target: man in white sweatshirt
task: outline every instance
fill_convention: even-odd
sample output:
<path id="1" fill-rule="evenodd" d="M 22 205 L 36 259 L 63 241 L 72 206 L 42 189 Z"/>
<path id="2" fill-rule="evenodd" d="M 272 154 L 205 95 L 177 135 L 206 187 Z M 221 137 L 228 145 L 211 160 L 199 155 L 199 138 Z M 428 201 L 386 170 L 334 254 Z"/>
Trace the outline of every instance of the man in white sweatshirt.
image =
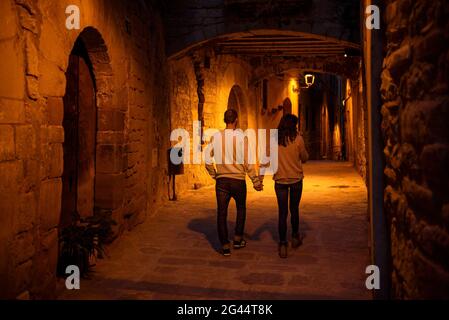
<path id="1" fill-rule="evenodd" d="M 210 154 L 213 161 L 206 161 L 206 168 L 211 177 L 216 180 L 217 218 L 217 224 L 219 240 L 222 246 L 222 254 L 228 257 L 231 253 L 231 246 L 228 237 L 227 221 L 228 207 L 231 197 L 236 201 L 237 212 L 235 232 L 233 244 L 234 249 L 242 248 L 246 246 L 246 242 L 243 237 L 246 218 L 246 196 L 247 192 L 245 179 L 247 173 L 250 178 L 256 191 L 262 191 L 263 185 L 257 173 L 255 163 L 251 163 L 254 158 L 250 153 L 251 151 L 247 137 L 243 136 L 242 130 L 236 130 L 238 122 L 238 115 L 236 111 L 232 109 L 228 109 L 224 115 L 224 121 L 226 124 L 226 129 L 218 132 L 212 137 L 211 142 Z M 240 141 L 244 141 L 243 145 L 238 145 Z"/>

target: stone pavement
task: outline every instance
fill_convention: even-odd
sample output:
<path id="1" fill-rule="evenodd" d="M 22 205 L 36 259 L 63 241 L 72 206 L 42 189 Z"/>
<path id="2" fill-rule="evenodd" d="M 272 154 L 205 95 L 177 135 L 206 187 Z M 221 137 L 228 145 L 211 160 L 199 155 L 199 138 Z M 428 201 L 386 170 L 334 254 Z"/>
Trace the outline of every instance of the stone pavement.
<path id="1" fill-rule="evenodd" d="M 371 294 L 365 287 L 365 267 L 369 265 L 367 199 L 366 189 L 362 180 L 348 162 L 320 162 L 306 163 L 303 195 L 300 208 L 300 228 L 306 235 L 303 246 L 295 250 L 290 250 L 288 259 L 279 259 L 277 252 L 277 206 L 271 177 L 264 180 L 265 188 L 263 192 L 257 193 L 248 182 L 247 219 L 246 231 L 248 240 L 248 247 L 234 252 L 230 258 L 217 254 L 218 244 L 216 233 L 215 197 L 213 186 L 185 193 L 178 202 L 170 202 L 132 231 L 124 235 L 109 248 L 109 257 L 99 261 L 90 280 L 81 280 L 81 290 L 69 291 L 62 288 L 63 280 L 59 281 L 59 299 L 314 299 L 371 299 Z M 235 205 L 231 200 L 229 220 L 230 231 L 234 229 Z"/>

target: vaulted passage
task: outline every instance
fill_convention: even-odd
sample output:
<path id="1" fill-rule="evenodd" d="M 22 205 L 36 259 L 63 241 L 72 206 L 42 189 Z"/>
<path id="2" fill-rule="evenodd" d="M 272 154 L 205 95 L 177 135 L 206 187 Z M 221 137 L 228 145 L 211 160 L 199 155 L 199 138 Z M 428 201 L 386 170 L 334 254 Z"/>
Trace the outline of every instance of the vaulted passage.
<path id="1" fill-rule="evenodd" d="M 170 298 L 297 299 L 301 298 L 402 299 L 449 297 L 449 96 L 448 27 L 449 6 L 446 0 L 337 0 L 200 0 L 82 1 L 77 4 L 81 17 L 79 29 L 67 25 L 64 5 L 55 0 L 39 1 L 1 0 L 0 5 L 0 225 L 0 299 L 137 299 Z M 210 134 L 225 128 L 224 113 L 232 108 L 238 114 L 237 128 L 255 134 L 252 146 L 257 147 L 256 169 L 267 168 L 265 159 L 278 154 L 269 150 L 284 115 L 296 123 L 310 157 L 304 169 L 299 228 L 306 237 L 301 248 L 288 248 L 288 259 L 280 259 L 277 201 L 272 172 L 263 176 L 264 190 L 256 193 L 249 179 L 245 236 L 249 245 L 225 258 L 218 242 L 215 181 L 205 168 L 206 151 L 210 151 Z M 67 291 L 64 278 L 67 265 L 79 266 L 83 275 L 81 291 Z M 378 266 L 380 289 L 366 287 L 366 266 Z M 228 230 L 233 231 L 236 209 L 231 201 Z M 184 163 L 177 165 L 169 156 L 172 149 L 183 156 Z M 238 195 L 245 194 L 240 184 Z"/>

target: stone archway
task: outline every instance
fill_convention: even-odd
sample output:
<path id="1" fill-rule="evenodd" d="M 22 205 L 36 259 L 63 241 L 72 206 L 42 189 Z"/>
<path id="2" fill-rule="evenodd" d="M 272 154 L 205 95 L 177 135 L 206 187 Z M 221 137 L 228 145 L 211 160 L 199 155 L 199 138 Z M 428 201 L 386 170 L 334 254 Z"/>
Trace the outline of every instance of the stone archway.
<path id="1" fill-rule="evenodd" d="M 79 35 L 75 43 L 69 59 L 69 64 L 66 74 L 67 84 L 64 99 L 64 121 L 63 125 L 66 138 L 64 145 L 64 164 L 62 205 L 60 227 L 66 226 L 69 220 L 67 216 L 71 211 L 75 210 L 82 216 L 87 216 L 103 210 L 114 212 L 122 207 L 123 202 L 124 176 L 124 138 L 125 114 L 113 104 L 114 91 L 112 78 L 113 74 L 107 47 L 99 31 L 92 27 L 87 27 Z"/>
<path id="2" fill-rule="evenodd" d="M 228 101 L 227 109 L 234 109 L 238 112 L 239 120 L 239 128 L 246 130 L 248 127 L 248 118 L 246 102 L 245 96 L 240 86 L 234 85 L 231 89 L 229 94 Z"/>
<path id="3" fill-rule="evenodd" d="M 63 124 L 64 132 L 63 155 L 62 198 L 60 224 L 60 229 L 70 225 L 74 212 L 84 217 L 93 215 L 94 205 L 95 163 L 96 128 L 96 114 L 95 83 L 92 74 L 91 64 L 84 43 L 78 38 L 70 55 L 68 68 L 66 74 L 66 91 L 63 99 L 64 105 L 64 111 Z"/>

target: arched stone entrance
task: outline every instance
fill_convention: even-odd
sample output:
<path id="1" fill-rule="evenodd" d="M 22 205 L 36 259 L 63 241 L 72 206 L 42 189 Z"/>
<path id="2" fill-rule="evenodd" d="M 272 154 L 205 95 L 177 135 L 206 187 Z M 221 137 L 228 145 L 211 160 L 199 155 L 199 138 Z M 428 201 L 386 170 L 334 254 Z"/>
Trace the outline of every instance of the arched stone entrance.
<path id="1" fill-rule="evenodd" d="M 238 127 L 244 130 L 248 129 L 248 117 L 245 97 L 243 92 L 240 86 L 236 85 L 234 85 L 231 89 L 229 96 L 228 101 L 227 109 L 234 109 L 238 112 L 239 122 Z"/>
<path id="2" fill-rule="evenodd" d="M 64 148 L 63 199 L 61 217 L 61 224 L 65 224 L 67 212 L 76 209 L 82 216 L 91 215 L 96 210 L 113 210 L 121 205 L 120 197 L 117 191 L 123 189 L 123 185 L 117 177 L 123 170 L 123 144 L 124 114 L 115 108 L 112 102 L 113 89 L 112 84 L 112 70 L 106 45 L 100 33 L 92 27 L 87 27 L 80 34 L 75 43 L 69 59 L 69 66 L 66 73 L 67 82 L 64 100 L 64 129 L 66 138 Z"/>
<path id="3" fill-rule="evenodd" d="M 84 217 L 92 215 L 94 207 L 95 163 L 96 121 L 97 115 L 95 93 L 95 85 L 90 60 L 83 42 L 80 37 L 76 42 L 69 58 L 69 64 L 66 74 L 66 92 L 64 98 L 64 113 L 63 124 L 65 140 L 63 145 L 64 163 L 62 182 L 62 199 L 60 225 L 61 229 L 70 224 L 72 216 L 75 212 Z"/>
<path id="4" fill-rule="evenodd" d="M 125 161 L 124 152 L 124 137 L 125 117 L 123 112 L 113 104 L 113 75 L 108 52 L 106 45 L 100 33 L 92 27 L 88 27 L 81 32 L 76 41 L 70 54 L 68 67 L 66 73 L 66 90 L 64 98 L 64 112 L 63 125 L 65 138 L 63 146 L 64 154 L 64 163 L 63 167 L 61 207 L 59 226 L 60 231 L 72 222 L 75 212 L 82 217 L 91 216 L 100 211 L 117 212 L 123 207 Z"/>

